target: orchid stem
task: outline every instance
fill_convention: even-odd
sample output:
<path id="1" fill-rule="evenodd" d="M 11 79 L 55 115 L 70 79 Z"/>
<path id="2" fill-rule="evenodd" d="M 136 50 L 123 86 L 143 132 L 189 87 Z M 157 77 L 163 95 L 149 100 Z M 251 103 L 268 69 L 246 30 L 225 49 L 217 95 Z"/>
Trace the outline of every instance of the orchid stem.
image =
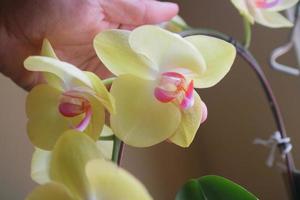
<path id="1" fill-rule="evenodd" d="M 110 77 L 112 78 L 108 78 L 103 80 L 102 81 L 105 86 L 110 86 L 112 83 L 116 78 L 114 77 Z"/>
<path id="2" fill-rule="evenodd" d="M 244 47 L 247 49 L 249 49 L 251 41 L 252 34 L 251 29 L 251 25 L 246 17 L 243 17 L 244 31 Z"/>
<path id="3" fill-rule="evenodd" d="M 270 108 L 272 112 L 273 118 L 277 127 L 277 130 L 280 132 L 281 138 L 286 138 L 287 136 L 285 125 L 277 100 L 273 93 L 271 86 L 262 69 L 262 68 L 253 56 L 250 51 L 246 49 L 243 45 L 233 38 L 222 33 L 213 30 L 207 29 L 192 29 L 181 33 L 180 35 L 184 37 L 195 35 L 205 35 L 221 39 L 230 43 L 235 46 L 240 57 L 244 59 L 248 63 L 251 68 L 256 74 L 260 82 L 266 96 L 269 104 L 269 108 Z M 296 169 L 293 157 L 290 151 L 284 158 L 285 163 L 287 168 L 287 175 L 288 181 L 292 194 L 295 195 L 296 188 L 296 184 L 294 174 L 296 171 Z"/>
<path id="4" fill-rule="evenodd" d="M 114 162 L 118 165 L 122 164 L 121 163 L 123 152 L 124 147 L 124 143 L 115 136 L 114 135 L 112 136 L 108 136 L 100 137 L 100 140 L 113 140 L 113 144 L 112 161 Z M 111 85 L 116 78 L 117 77 L 113 77 L 105 79 L 101 82 L 107 87 L 111 86 Z"/>
<path id="5" fill-rule="evenodd" d="M 119 165 L 121 164 L 122 156 L 124 147 L 124 143 L 115 136 L 114 137 L 113 142 L 114 140 L 113 146 L 113 150 L 112 161 Z"/>
<path id="6" fill-rule="evenodd" d="M 114 135 L 111 135 L 107 136 L 100 136 L 99 140 L 106 141 L 110 141 L 114 140 L 115 136 Z"/>

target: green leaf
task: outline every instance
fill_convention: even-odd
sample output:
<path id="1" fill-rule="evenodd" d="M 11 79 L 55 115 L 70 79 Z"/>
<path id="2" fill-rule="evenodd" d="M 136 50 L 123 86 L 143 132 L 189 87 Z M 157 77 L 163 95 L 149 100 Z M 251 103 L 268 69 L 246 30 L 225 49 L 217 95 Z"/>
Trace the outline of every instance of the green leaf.
<path id="1" fill-rule="evenodd" d="M 300 199 L 300 172 L 298 171 L 294 171 L 293 174 L 294 179 L 295 183 L 295 187 L 292 188 L 292 194 L 295 200 L 296 199 Z"/>
<path id="2" fill-rule="evenodd" d="M 177 194 L 176 200 L 256 200 L 259 199 L 245 189 L 237 184 L 229 180 L 222 177 L 216 176 L 205 176 L 198 179 L 193 179 L 187 182 L 181 189 Z"/>

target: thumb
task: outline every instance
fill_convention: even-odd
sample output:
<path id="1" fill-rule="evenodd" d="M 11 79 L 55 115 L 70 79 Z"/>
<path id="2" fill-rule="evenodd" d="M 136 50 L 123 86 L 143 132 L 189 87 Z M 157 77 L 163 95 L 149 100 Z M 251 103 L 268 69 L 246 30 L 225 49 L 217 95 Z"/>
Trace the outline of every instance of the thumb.
<path id="1" fill-rule="evenodd" d="M 162 2 L 151 0 L 102 0 L 100 3 L 103 9 L 105 14 L 108 21 L 120 24 L 123 24 L 135 26 L 146 24 L 157 24 L 162 22 L 167 21 L 176 16 L 179 10 L 178 5 L 174 3 L 166 2 Z"/>
<path id="2" fill-rule="evenodd" d="M 145 4 L 144 17 L 141 23 L 142 24 L 157 24 L 166 21 L 170 20 L 178 14 L 179 8 L 177 4 L 173 3 L 166 2 L 150 1 L 146 1 L 144 2 Z"/>

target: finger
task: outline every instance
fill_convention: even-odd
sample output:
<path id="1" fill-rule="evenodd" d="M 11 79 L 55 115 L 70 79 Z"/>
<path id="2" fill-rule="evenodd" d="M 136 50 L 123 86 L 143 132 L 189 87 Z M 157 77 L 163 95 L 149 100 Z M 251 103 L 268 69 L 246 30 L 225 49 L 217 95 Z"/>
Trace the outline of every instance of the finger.
<path id="1" fill-rule="evenodd" d="M 136 28 L 136 25 L 132 25 L 122 24 L 119 28 L 119 29 L 128 30 L 130 31 Z"/>
<path id="2" fill-rule="evenodd" d="M 178 14 L 179 8 L 177 4 L 173 3 L 166 2 L 152 1 L 144 1 L 145 4 L 144 17 L 141 23 L 142 24 L 157 24 L 162 22 L 167 21 L 171 19 Z"/>
<path id="3" fill-rule="evenodd" d="M 173 3 L 148 0 L 101 0 L 100 3 L 104 10 L 106 15 L 106 17 L 109 21 L 122 24 L 126 24 L 128 26 L 132 25 L 136 26 L 146 24 L 157 24 L 162 22 L 167 21 L 177 15 L 179 9 L 177 4 Z"/>

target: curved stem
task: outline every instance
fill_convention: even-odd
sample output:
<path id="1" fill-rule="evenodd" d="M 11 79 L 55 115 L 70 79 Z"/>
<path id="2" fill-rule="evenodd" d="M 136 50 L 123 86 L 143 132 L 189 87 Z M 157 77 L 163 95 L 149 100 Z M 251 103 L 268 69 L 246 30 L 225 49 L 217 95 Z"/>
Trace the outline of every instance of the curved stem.
<path id="1" fill-rule="evenodd" d="M 247 50 L 250 46 L 252 34 L 251 29 L 251 25 L 246 17 L 243 17 L 244 31 L 244 46 Z"/>
<path id="2" fill-rule="evenodd" d="M 100 137 L 100 140 L 113 140 L 113 148 L 112 157 L 112 161 L 119 165 L 121 164 L 122 158 L 124 147 L 124 143 L 115 136 L 108 136 L 106 137 Z M 102 80 L 103 84 L 107 87 L 110 87 L 112 83 L 116 78 L 117 77 L 112 77 L 110 78 L 109 78 Z"/>
<path id="3" fill-rule="evenodd" d="M 114 135 L 110 135 L 108 136 L 100 136 L 99 140 L 106 141 L 113 141 L 115 137 Z"/>
<path id="4" fill-rule="evenodd" d="M 124 147 L 124 143 L 115 136 L 114 135 L 113 144 L 113 148 L 112 161 L 119 165 L 121 164 L 123 152 Z"/>
<path id="5" fill-rule="evenodd" d="M 287 137 L 284 121 L 276 99 L 274 95 L 271 87 L 262 69 L 262 68 L 250 52 L 246 49 L 245 49 L 243 45 L 236 40 L 231 37 L 219 32 L 213 30 L 205 29 L 193 29 L 181 33 L 182 36 L 185 37 L 193 35 L 200 35 L 198 34 L 206 35 L 218 38 L 228 42 L 232 44 L 236 47 L 238 53 L 249 65 L 253 69 L 257 76 L 263 88 L 265 94 L 269 103 L 270 108 L 275 122 L 278 130 L 283 138 Z M 292 193 L 294 194 L 295 188 L 294 173 L 296 170 L 293 158 L 290 152 L 285 155 L 284 159 L 287 169 L 288 178 L 290 187 L 292 189 Z"/>

